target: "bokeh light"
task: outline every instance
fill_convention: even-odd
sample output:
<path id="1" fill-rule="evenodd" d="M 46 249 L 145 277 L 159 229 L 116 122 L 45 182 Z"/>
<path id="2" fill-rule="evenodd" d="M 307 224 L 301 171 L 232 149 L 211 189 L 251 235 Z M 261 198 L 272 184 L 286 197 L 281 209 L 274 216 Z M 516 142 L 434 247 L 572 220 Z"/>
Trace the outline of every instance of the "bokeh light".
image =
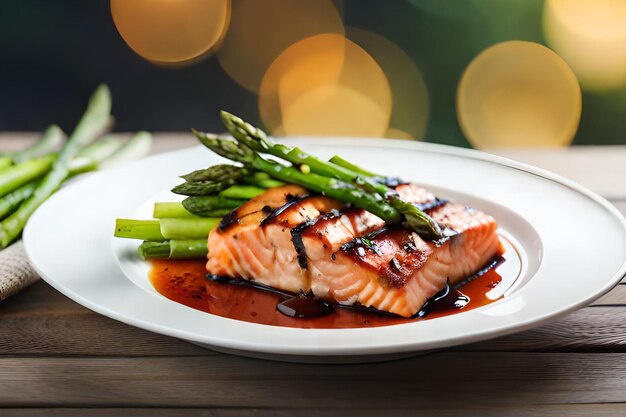
<path id="1" fill-rule="evenodd" d="M 468 66 L 459 84 L 457 96 L 457 117 L 464 133 L 474 147 L 521 146 L 554 147 L 569 145 L 577 129 L 581 113 L 581 91 L 575 75 L 565 62 L 553 51 L 537 43 L 518 41 L 509 41 L 497 44 L 483 51 Z"/>
<path id="2" fill-rule="evenodd" d="M 111 13 L 118 32 L 133 51 L 148 61 L 160 64 L 172 64 L 194 60 L 213 51 L 220 42 L 228 25 L 230 12 L 230 0 L 111 0 Z"/>
<path id="3" fill-rule="evenodd" d="M 289 89 L 291 87 L 291 93 L 296 96 L 307 90 L 323 84 L 336 84 L 341 76 L 345 58 L 345 41 L 344 36 L 320 35 L 299 42 L 283 52 L 269 67 L 262 80 L 259 93 L 259 112 L 265 127 L 273 133 L 281 126 L 281 133 L 285 134 L 282 118 L 281 101 L 279 94 L 279 87 L 283 92 L 282 102 L 287 105 Z"/>
<path id="4" fill-rule="evenodd" d="M 237 0 L 233 4 L 231 24 L 217 55 L 218 60 L 224 71 L 240 85 L 253 92 L 258 92 L 262 78 L 267 69 L 280 53 L 293 43 L 311 36 L 324 33 L 344 34 L 344 29 L 342 19 L 334 3 L 330 0 L 303 1 L 283 0 Z"/>
<path id="5" fill-rule="evenodd" d="M 328 135 L 351 136 L 381 136 L 389 122 L 389 113 L 380 108 L 379 104 L 371 98 L 357 90 L 340 83 L 335 85 L 327 84 L 308 90 L 285 106 L 283 113 L 283 125 L 286 135 Z"/>
<path id="6" fill-rule="evenodd" d="M 381 68 L 365 50 L 343 36 L 334 34 L 323 34 L 304 39 L 287 48 L 269 67 L 262 81 L 259 96 L 259 110 L 263 123 L 270 132 L 288 135 L 326 135 L 383 136 L 389 127 L 392 105 L 392 98 L 389 84 Z"/>
<path id="7" fill-rule="evenodd" d="M 381 35 L 363 29 L 350 27 L 346 29 L 346 36 L 363 48 L 372 56 L 381 67 L 389 82 L 393 99 L 393 109 L 390 124 L 396 135 L 404 139 L 409 138 L 423 139 L 427 126 L 429 111 L 429 102 L 426 84 L 420 70 L 410 57 L 397 45 Z M 403 135 L 398 134 L 401 130 Z"/>
<path id="8" fill-rule="evenodd" d="M 626 0 L 546 0 L 544 7 L 544 32 L 548 43 L 571 67 L 577 76 L 583 88 L 593 91 L 604 91 L 623 86 L 626 82 Z"/>

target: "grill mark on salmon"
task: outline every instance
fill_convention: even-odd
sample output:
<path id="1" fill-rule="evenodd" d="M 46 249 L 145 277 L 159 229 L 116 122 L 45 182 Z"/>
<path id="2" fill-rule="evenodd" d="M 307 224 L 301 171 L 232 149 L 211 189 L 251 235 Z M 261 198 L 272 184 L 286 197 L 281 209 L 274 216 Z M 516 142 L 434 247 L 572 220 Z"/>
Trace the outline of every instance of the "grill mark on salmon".
<path id="1" fill-rule="evenodd" d="M 359 305 L 410 318 L 419 311 L 426 301 L 444 288 L 447 283 L 453 284 L 471 275 L 502 251 L 496 232 L 497 225 L 492 217 L 459 204 L 436 199 L 431 193 L 413 184 L 401 184 L 395 189 L 403 198 L 423 208 L 438 222 L 457 233 L 443 242 L 425 242 L 417 234 L 398 226 L 389 227 L 378 217 L 361 209 L 346 206 L 327 197 L 309 194 L 305 189 L 292 185 L 274 188 L 242 205 L 233 215 L 235 219 L 226 229 L 218 228 L 209 235 L 209 251 L 207 269 L 210 274 L 247 279 L 293 293 L 310 292 L 321 299 L 343 305 Z M 275 215 L 268 222 L 268 206 Z M 287 202 L 294 196 L 300 196 L 297 201 Z"/>
<path id="2" fill-rule="evenodd" d="M 297 254 L 298 263 L 302 269 L 306 269 L 308 265 L 308 260 L 305 247 L 302 238 L 302 232 L 312 225 L 314 224 L 315 220 L 308 220 L 291 229 L 290 231 L 292 243 Z"/>

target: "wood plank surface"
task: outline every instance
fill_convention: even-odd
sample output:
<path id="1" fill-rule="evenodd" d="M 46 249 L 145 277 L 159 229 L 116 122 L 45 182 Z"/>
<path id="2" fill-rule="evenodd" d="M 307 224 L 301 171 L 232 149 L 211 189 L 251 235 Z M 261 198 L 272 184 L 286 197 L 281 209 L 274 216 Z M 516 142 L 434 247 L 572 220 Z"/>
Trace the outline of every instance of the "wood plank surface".
<path id="1" fill-rule="evenodd" d="M 115 358 L 43 358 L 34 357 L 0 358 L 0 407 L 53 407 L 68 404 L 78 407 L 167 407 L 324 408 L 328 409 L 377 408 L 436 408 L 442 405 L 492 405 L 507 406 L 533 404 L 626 403 L 626 353 L 582 353 L 488 352 L 452 352 L 448 351 L 391 362 L 356 365 L 307 365 L 275 362 L 222 355 L 181 357 Z"/>
<path id="2" fill-rule="evenodd" d="M 345 417 L 349 414 L 361 417 L 378 417 L 382 416 L 399 417 L 412 417 L 418 415 L 426 415 L 430 417 L 478 416 L 485 417 L 527 417 L 536 416 L 569 417 L 594 416 L 603 417 L 617 417 L 626 416 L 626 407 L 622 404 L 604 403 L 606 404 L 553 404 L 543 405 L 527 404 L 522 407 L 518 406 L 473 406 L 469 414 L 470 407 L 456 407 L 441 403 L 437 408 L 426 409 L 422 407 L 418 410 L 411 408 L 404 409 L 398 408 L 391 408 L 387 405 L 380 408 L 358 409 L 351 409 L 348 413 L 345 409 L 331 408 L 311 408 L 306 410 L 290 408 L 199 408 L 195 407 L 179 408 L 30 408 L 6 408 L 1 410 L 3 417 L 107 417 L 116 416 L 139 417 L 189 417 L 193 416 L 206 417 L 261 417 L 265 416 L 278 417 L 295 417 L 312 416 Z"/>

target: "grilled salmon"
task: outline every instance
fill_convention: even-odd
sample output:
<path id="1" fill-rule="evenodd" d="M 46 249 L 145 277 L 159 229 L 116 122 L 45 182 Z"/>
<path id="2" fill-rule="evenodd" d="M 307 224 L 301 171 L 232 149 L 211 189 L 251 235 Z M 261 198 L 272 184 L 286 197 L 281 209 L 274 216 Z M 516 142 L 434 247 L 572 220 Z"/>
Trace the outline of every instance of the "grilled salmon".
<path id="1" fill-rule="evenodd" d="M 426 242 L 415 233 L 398 226 L 389 227 L 378 217 L 361 209 L 350 207 L 328 197 L 312 194 L 302 187 L 290 185 L 270 189 L 231 212 L 209 236 L 207 271 L 211 274 L 250 280 L 284 291 L 310 293 L 326 301 L 339 304 L 368 307 L 405 317 L 414 316 L 427 301 L 445 287 L 446 283 L 454 284 L 476 272 L 503 251 L 496 232 L 497 224 L 491 216 L 460 204 L 439 200 L 425 189 L 413 184 L 402 184 L 395 189 L 405 200 L 417 205 L 435 220 L 457 233 L 442 242 Z"/>

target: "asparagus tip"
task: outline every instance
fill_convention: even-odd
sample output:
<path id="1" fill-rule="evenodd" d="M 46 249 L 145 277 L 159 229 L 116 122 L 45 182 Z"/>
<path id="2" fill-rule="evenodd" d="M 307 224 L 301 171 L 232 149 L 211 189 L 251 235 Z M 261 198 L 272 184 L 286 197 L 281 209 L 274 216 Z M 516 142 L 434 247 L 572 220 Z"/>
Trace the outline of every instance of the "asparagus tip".
<path id="1" fill-rule="evenodd" d="M 231 124 L 236 121 L 240 121 L 243 122 L 243 120 L 237 116 L 224 110 L 220 110 L 220 117 L 222 121 L 226 124 Z"/>
<path id="2" fill-rule="evenodd" d="M 44 133 L 44 134 L 47 133 L 63 135 L 64 136 L 65 135 L 63 131 L 59 125 L 55 124 L 52 124 L 48 126 Z"/>
<path id="3" fill-rule="evenodd" d="M 92 98 L 101 97 L 106 97 L 110 98 L 111 95 L 110 90 L 107 84 L 101 83 L 103 84 L 99 84 L 92 96 Z"/>

